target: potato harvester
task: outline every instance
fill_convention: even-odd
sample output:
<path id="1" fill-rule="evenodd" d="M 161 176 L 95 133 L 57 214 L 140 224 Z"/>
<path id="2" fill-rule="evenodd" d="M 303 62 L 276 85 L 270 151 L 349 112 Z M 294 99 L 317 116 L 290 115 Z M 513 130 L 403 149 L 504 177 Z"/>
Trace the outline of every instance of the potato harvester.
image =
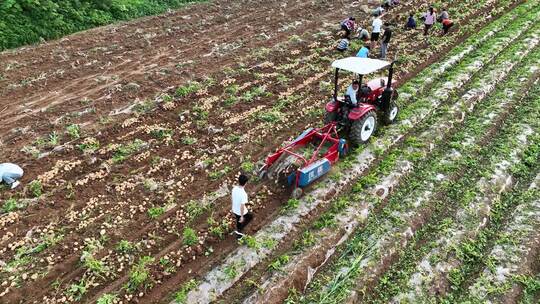
<path id="1" fill-rule="evenodd" d="M 346 140 L 339 137 L 335 122 L 332 122 L 321 128 L 310 128 L 304 131 L 291 142 L 267 157 L 263 165 L 259 170 L 261 178 L 265 177 L 294 187 L 292 196 L 296 198 L 300 197 L 303 192 L 302 188 L 309 185 L 329 171 L 334 164 L 343 156 L 347 153 L 348 145 Z"/>

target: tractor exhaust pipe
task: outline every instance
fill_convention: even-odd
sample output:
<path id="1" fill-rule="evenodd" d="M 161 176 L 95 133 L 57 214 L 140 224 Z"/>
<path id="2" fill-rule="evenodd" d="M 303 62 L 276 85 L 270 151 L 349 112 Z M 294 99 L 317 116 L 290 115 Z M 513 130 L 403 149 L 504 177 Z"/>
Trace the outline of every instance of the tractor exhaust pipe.
<path id="1" fill-rule="evenodd" d="M 392 63 L 390 65 L 388 78 L 387 83 L 387 87 L 385 88 L 389 89 L 391 88 L 392 78 L 393 78 L 394 66 L 395 61 L 392 61 Z"/>
<path id="2" fill-rule="evenodd" d="M 338 102 L 337 98 L 338 96 L 338 77 L 339 69 L 337 68 L 335 69 L 334 84 L 334 92 L 333 96 L 334 98 L 334 102 Z"/>
<path id="3" fill-rule="evenodd" d="M 383 92 L 381 98 L 381 108 L 384 112 L 388 111 L 393 93 L 392 82 L 394 67 L 395 59 L 390 65 L 388 77 L 385 90 Z"/>

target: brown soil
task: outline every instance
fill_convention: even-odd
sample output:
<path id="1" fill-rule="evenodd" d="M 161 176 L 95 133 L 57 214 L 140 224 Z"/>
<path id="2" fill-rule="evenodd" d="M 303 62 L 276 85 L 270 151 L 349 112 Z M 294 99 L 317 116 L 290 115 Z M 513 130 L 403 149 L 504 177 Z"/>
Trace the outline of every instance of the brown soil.
<path id="1" fill-rule="evenodd" d="M 149 234 L 162 236 L 153 247 L 140 253 L 158 258 L 183 248 L 177 235 L 168 232 L 165 221 L 172 220 L 180 232 L 185 226 L 178 214 L 189 200 L 198 199 L 216 189 L 224 182 L 232 183 L 236 169 L 217 179 L 210 179 L 188 159 L 173 159 L 186 151 L 199 156 L 211 155 L 212 149 L 229 143 L 217 139 L 205 129 L 191 125 L 189 130 L 200 140 L 195 145 L 185 146 L 176 136 L 174 143 L 168 146 L 143 131 L 134 131 L 137 126 L 168 123 L 180 134 L 186 130 L 179 127 L 178 113 L 190 111 L 200 98 L 192 94 L 184 98 L 175 98 L 174 111 L 158 109 L 148 114 L 137 116 L 139 120 L 133 127 L 123 128 L 120 123 L 133 114 L 110 115 L 111 111 L 124 108 L 137 100 L 151 99 L 164 92 L 174 95 L 174 89 L 192 80 L 202 81 L 210 75 L 217 83 L 229 77 L 222 72 L 227 66 L 239 71 L 244 66 L 251 68 L 248 72 L 234 74 L 239 85 L 256 81 L 255 73 L 273 72 L 271 68 L 255 67 L 262 63 L 289 64 L 313 54 L 318 47 L 308 46 L 314 41 L 327 48 L 321 51 L 322 56 L 333 56 L 331 36 L 325 35 L 315 38 L 311 35 L 329 27 L 325 23 L 335 24 L 352 10 L 346 1 L 290 1 L 285 4 L 279 1 L 222 1 L 194 5 L 167 14 L 109 26 L 72 35 L 60 40 L 1 53 L 0 101 L 0 110 L 4 123 L 0 128 L 0 146 L 4 155 L 10 155 L 10 161 L 20 163 L 27 173 L 21 181 L 26 184 L 54 167 L 59 160 L 82 161 L 76 168 L 58 174 L 57 178 L 44 185 L 45 196 L 22 212 L 18 221 L 1 228 L 3 234 L 14 233 L 13 237 L 0 242 L 2 246 L 22 238 L 35 228 L 57 223 L 67 234 L 59 244 L 35 255 L 35 268 L 45 267 L 47 262 L 38 262 L 54 253 L 57 260 L 44 277 L 31 282 L 25 282 L 4 297 L 6 303 L 38 301 L 44 295 L 55 295 L 49 284 L 57 278 L 66 286 L 79 279 L 85 270 L 79 263 L 80 253 L 72 250 L 73 243 L 97 235 L 110 216 L 130 216 L 127 210 L 115 209 L 116 205 L 128 202 L 128 206 L 146 207 L 163 201 L 165 191 L 149 192 L 140 185 L 127 193 L 120 193 L 113 188 L 136 174 L 142 175 L 155 166 L 150 159 L 135 160 L 146 151 L 171 161 L 167 168 L 170 172 L 158 171 L 150 177 L 159 181 L 180 180 L 171 173 L 173 169 L 200 177 L 174 199 L 183 202 L 152 221 L 145 212 L 136 212 L 129 221 L 110 231 L 108 243 L 96 256 L 103 257 L 121 240 L 139 241 L 147 239 Z M 114 152 L 88 156 L 82 155 L 74 145 L 80 144 L 83 139 L 63 141 L 64 149 L 39 159 L 20 152 L 22 148 L 55 131 L 62 134 L 67 124 L 83 124 L 84 135 L 97 138 L 104 148 L 109 143 L 125 143 L 135 139 L 146 140 L 150 144 L 121 163 L 111 163 L 106 179 L 98 179 L 76 189 L 75 199 L 65 198 L 70 192 L 69 184 L 99 170 L 114 156 Z M 229 235 L 223 240 L 212 238 L 193 254 L 182 258 L 183 262 L 176 274 L 164 276 L 156 272 L 154 278 L 158 282 L 140 301 L 144 303 L 159 302 L 187 279 L 202 275 L 237 246 Z M 319 117 L 304 116 L 284 123 L 281 130 L 266 131 L 258 121 L 245 121 L 224 127 L 224 134 L 245 134 L 258 127 L 260 143 L 236 143 L 243 153 L 229 159 L 230 167 L 239 167 L 247 154 L 256 161 L 310 124 L 318 121 Z M 250 226 L 249 234 L 255 232 L 275 217 L 288 193 L 276 185 L 254 184 L 249 192 L 262 196 L 258 190 L 264 185 L 274 193 L 254 208 L 256 219 Z M 90 198 L 97 198 L 110 203 L 91 212 L 96 221 L 80 231 L 67 217 L 68 211 L 82 212 Z M 276 103 L 276 96 L 259 98 L 251 103 L 238 103 L 225 110 L 236 113 L 242 113 L 257 106 L 269 108 Z M 128 279 L 126 269 L 104 287 L 94 289 L 85 296 L 93 300 L 104 292 L 117 290 Z M 291 79 L 289 83 L 281 85 L 270 83 L 273 95 L 301 85 L 307 78 L 303 75 L 288 75 Z M 215 202 L 214 216 L 221 219 L 228 216 L 228 197 Z M 327 93 L 302 88 L 298 91 L 316 101 L 316 106 L 322 105 Z M 440 52 L 406 74 L 399 75 L 401 81 L 407 79 L 440 57 Z M 223 119 L 217 115 L 223 110 L 214 108 L 207 121 L 208 125 L 223 126 Z M 204 218 L 211 212 L 207 212 L 191 225 L 202 233 L 209 230 Z M 213 96 L 223 95 L 224 87 L 216 84 L 209 87 Z M 0 260 L 9 260 L 14 257 L 12 250 L 0 253 Z M 291 104 L 286 113 L 297 113 L 304 109 Z M 211 53 L 217 46 L 233 46 L 230 50 Z M 215 253 L 206 258 L 202 252 L 211 245 Z M 326 67 L 329 63 L 320 58 L 310 63 Z M 299 35 L 304 42 L 288 41 L 292 35 Z M 263 47 L 272 50 L 262 58 L 259 52 Z M 93 110 L 83 115 L 69 115 L 87 109 Z M 30 197 L 29 191 L 23 191 L 16 196 Z M 101 118 L 112 118 L 110 123 L 99 123 Z M 289 27 L 296 21 L 301 21 L 301 27 Z M 12 194 L 5 192 L 0 197 L 5 199 Z M 411 8 L 412 3 L 403 6 L 403 10 Z M 320 79 L 329 80 L 329 75 L 324 74 Z M 292 49 L 300 50 L 295 54 L 289 54 Z"/>

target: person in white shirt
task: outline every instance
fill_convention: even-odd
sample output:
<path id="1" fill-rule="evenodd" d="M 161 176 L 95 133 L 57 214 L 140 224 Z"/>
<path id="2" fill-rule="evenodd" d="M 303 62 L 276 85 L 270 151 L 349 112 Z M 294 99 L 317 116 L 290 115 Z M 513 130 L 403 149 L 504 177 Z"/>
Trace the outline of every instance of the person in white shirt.
<path id="1" fill-rule="evenodd" d="M 349 96 L 352 105 L 355 106 L 357 105 L 357 95 L 359 88 L 359 82 L 356 80 L 355 79 L 349 87 L 348 87 L 345 95 L 348 96 Z"/>
<path id="2" fill-rule="evenodd" d="M 431 27 L 433 26 L 436 20 L 436 17 L 435 12 L 433 7 L 430 7 L 428 11 L 422 15 L 422 19 L 424 20 L 424 36 L 427 36 Z"/>
<path id="3" fill-rule="evenodd" d="M 11 163 L 4 163 L 0 164 L 0 182 L 3 182 L 7 184 L 12 189 L 16 188 L 20 183 L 18 180 L 22 177 L 24 172 L 22 168 L 15 164 Z"/>
<path id="4" fill-rule="evenodd" d="M 373 50 L 378 40 L 379 40 L 380 34 L 382 30 L 383 22 L 381 18 L 380 17 L 376 17 L 373 21 L 372 25 L 371 42 L 370 48 Z"/>
<path id="5" fill-rule="evenodd" d="M 244 188 L 248 181 L 248 177 L 242 173 L 238 179 L 238 185 L 234 186 L 232 190 L 232 211 L 236 219 L 236 229 L 235 233 L 238 240 L 244 235 L 242 232 L 243 228 L 252 220 L 252 214 L 248 210 L 246 205 L 248 202 L 248 197 L 246 192 Z"/>

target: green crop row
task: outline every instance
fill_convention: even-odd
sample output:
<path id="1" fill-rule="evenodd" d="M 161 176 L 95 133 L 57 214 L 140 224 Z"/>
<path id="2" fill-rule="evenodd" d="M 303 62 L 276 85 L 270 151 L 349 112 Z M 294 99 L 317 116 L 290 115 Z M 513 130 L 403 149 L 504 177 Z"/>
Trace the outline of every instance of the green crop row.
<path id="1" fill-rule="evenodd" d="M 421 186 L 421 180 L 431 176 L 427 171 L 436 172 L 438 168 L 444 172 L 449 169 L 457 169 L 454 167 L 446 165 L 448 164 L 438 163 L 436 160 L 434 163 L 430 162 L 428 166 L 424 166 L 424 170 L 420 170 L 418 174 L 414 174 L 414 176 L 418 176 L 418 178 L 413 177 L 408 179 L 403 190 L 407 190 L 411 191 Z M 378 181 L 376 176 L 380 176 L 379 172 L 374 172 L 360 180 L 356 187 L 364 188 L 367 185 L 375 184 Z M 400 191 L 391 197 L 389 205 L 396 203 L 402 202 L 403 198 L 400 194 L 405 193 L 400 190 Z M 504 88 L 498 90 L 499 93 L 494 95 L 497 97 L 491 98 L 490 102 L 493 103 L 499 102 L 500 93 L 501 94 L 507 91 L 502 89 L 508 89 L 508 83 Z M 394 216 L 391 216 L 391 211 L 385 212 L 383 210 L 383 215 L 388 218 L 394 220 L 399 224 L 400 219 Z M 514 90 L 519 90 L 522 83 L 516 79 L 512 82 Z M 473 124 L 468 127 L 474 127 L 477 135 L 482 134 L 482 132 L 487 126 L 483 126 L 484 129 L 477 129 Z M 388 161 L 383 159 L 382 165 L 385 165 Z M 420 161 L 425 162 L 421 155 L 419 155 Z M 376 226 L 381 227 L 380 222 L 377 222 Z M 406 142 L 405 146 L 412 143 Z M 527 67 L 522 67 L 522 70 Z M 431 179 L 435 178 L 434 175 Z M 421 142 L 416 144 L 422 144 Z M 414 161 L 414 158 L 410 159 Z M 381 171 L 387 171 L 386 169 Z M 363 236 L 367 238 L 367 235 Z"/>
<path id="2" fill-rule="evenodd" d="M 436 204 L 441 216 L 418 231 L 410 244 L 403 249 L 399 262 L 394 264 L 379 281 L 379 285 L 374 290 L 373 295 L 378 295 L 374 301 L 381 302 L 387 301 L 398 294 L 406 298 L 418 292 L 423 295 L 426 291 L 427 286 L 421 285 L 420 289 L 415 289 L 411 286 L 406 287 L 413 279 L 416 283 L 422 278 L 422 274 L 413 275 L 413 272 L 417 271 L 421 261 L 427 261 L 431 264 L 446 260 L 441 260 L 430 252 L 441 247 L 441 239 L 437 240 L 437 236 L 451 233 L 455 224 L 452 213 L 460 209 L 466 208 L 474 199 L 478 191 L 475 185 L 475 181 L 482 176 L 488 176 L 493 173 L 494 168 L 484 170 L 483 161 L 478 160 L 478 156 L 485 160 L 491 160 L 492 165 L 507 157 L 512 145 L 515 147 L 517 143 L 512 140 L 515 132 L 521 130 L 517 127 L 524 125 L 522 123 L 532 123 L 534 119 L 536 104 L 530 104 L 533 98 L 527 98 L 523 104 L 523 108 L 518 109 L 518 113 L 509 120 L 514 126 L 504 126 L 500 128 L 505 135 L 490 144 L 476 151 L 476 157 L 467 157 L 462 162 L 462 168 L 466 168 L 466 175 L 455 183 L 445 184 L 439 193 L 444 193 L 441 200 Z M 537 94 L 538 90 L 536 90 L 530 94 Z M 523 165 L 523 161 L 514 168 Z M 532 141 L 539 140 L 536 136 Z M 422 301 L 419 297 L 414 300 Z M 453 144 L 462 144 L 458 141 Z M 450 282 L 453 276 L 449 276 Z M 534 144 L 529 148 L 534 148 Z"/>

